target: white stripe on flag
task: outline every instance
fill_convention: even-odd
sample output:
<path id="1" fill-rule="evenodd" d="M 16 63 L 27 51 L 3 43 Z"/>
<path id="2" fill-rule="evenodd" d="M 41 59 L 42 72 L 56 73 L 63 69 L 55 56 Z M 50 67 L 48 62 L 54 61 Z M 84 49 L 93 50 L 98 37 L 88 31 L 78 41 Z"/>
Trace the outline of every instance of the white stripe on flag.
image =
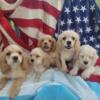
<path id="1" fill-rule="evenodd" d="M 60 11 L 61 11 L 61 9 L 63 5 L 64 0 L 40 0 L 38 1 L 43 1 L 47 2 L 54 7 Z"/>
<path id="2" fill-rule="evenodd" d="M 19 27 L 22 32 L 23 32 L 30 37 L 37 39 L 39 39 L 40 36 L 44 34 L 45 33 L 40 32 L 37 28 L 33 28 L 31 27 L 25 28 Z"/>
<path id="3" fill-rule="evenodd" d="M 4 0 L 0 0 L 0 8 L 3 10 L 14 10 L 17 6 L 21 4 L 23 0 L 17 0 L 15 3 L 11 4 L 8 3 Z"/>
<path id="4" fill-rule="evenodd" d="M 41 9 L 31 9 L 23 7 L 18 7 L 10 17 L 11 18 L 18 18 L 22 19 L 20 18 L 25 19 L 40 19 L 47 25 L 55 29 L 55 25 L 57 22 L 55 18 L 51 15 L 47 13 Z M 37 12 L 39 13 L 36 13 Z"/>

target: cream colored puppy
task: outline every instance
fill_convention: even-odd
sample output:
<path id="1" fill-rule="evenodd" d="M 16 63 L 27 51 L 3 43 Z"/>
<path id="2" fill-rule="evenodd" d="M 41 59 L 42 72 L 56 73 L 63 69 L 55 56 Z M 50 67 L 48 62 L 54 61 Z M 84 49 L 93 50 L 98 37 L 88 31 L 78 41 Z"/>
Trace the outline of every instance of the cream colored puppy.
<path id="1" fill-rule="evenodd" d="M 69 31 L 64 31 L 63 33 L 59 35 L 57 43 L 57 52 L 59 52 L 61 64 L 61 67 L 62 71 L 68 72 L 66 71 L 68 71 L 66 63 L 67 61 L 69 65 L 69 63 L 70 63 L 72 67 L 73 62 L 75 62 L 75 61 L 78 56 L 78 55 L 80 48 L 80 42 L 78 33 L 75 32 L 71 30 L 67 30 Z"/>
<path id="2" fill-rule="evenodd" d="M 32 69 L 31 69 L 29 73 L 30 77 L 34 76 L 35 75 L 34 81 L 35 80 L 36 81 L 37 80 L 38 81 L 42 73 L 49 68 L 50 64 L 49 62 L 49 58 L 47 54 L 48 53 L 46 53 L 40 48 L 38 47 L 32 50 L 29 58 L 29 62 L 30 64 Z"/>
<path id="3" fill-rule="evenodd" d="M 0 59 L 0 68 L 3 75 L 3 76 L 0 80 L 0 90 L 4 88 L 8 81 L 9 80 L 13 80 L 13 83 L 9 91 L 9 94 L 11 98 L 13 98 L 19 93 L 20 89 L 21 86 L 24 81 L 26 74 L 27 69 L 28 67 L 27 60 L 23 51 L 20 47 L 14 44 L 7 46 L 1 54 Z"/>
<path id="4" fill-rule="evenodd" d="M 59 60 L 58 61 L 58 56 L 56 48 L 57 44 L 56 41 L 52 36 L 48 35 L 44 35 L 40 37 L 38 41 L 38 47 L 40 47 L 43 51 L 47 53 L 49 57 L 49 61 L 51 66 L 54 67 L 58 66 Z"/>
<path id="5" fill-rule="evenodd" d="M 77 74 L 80 69 L 83 70 L 82 75 L 81 73 L 82 78 L 86 79 L 90 77 L 90 75 L 94 73 L 95 69 L 95 65 L 98 57 L 96 50 L 92 47 L 88 45 L 82 45 L 80 49 L 79 57 L 78 58 L 74 66 L 73 67 L 73 68 L 70 72 L 71 75 L 77 75 Z"/>

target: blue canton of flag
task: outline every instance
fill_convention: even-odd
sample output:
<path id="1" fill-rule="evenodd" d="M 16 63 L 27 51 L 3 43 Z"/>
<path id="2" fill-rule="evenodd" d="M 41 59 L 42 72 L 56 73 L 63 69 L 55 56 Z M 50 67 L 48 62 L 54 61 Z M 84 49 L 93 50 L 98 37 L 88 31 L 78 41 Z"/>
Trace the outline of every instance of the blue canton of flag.
<path id="1" fill-rule="evenodd" d="M 100 55 L 100 11 L 96 4 L 94 0 L 65 0 L 63 8 L 57 24 L 55 36 L 56 37 L 62 32 L 65 30 L 71 29 L 79 33 L 80 36 L 81 44 L 88 44 L 92 46 L 97 49 L 97 50 Z"/>

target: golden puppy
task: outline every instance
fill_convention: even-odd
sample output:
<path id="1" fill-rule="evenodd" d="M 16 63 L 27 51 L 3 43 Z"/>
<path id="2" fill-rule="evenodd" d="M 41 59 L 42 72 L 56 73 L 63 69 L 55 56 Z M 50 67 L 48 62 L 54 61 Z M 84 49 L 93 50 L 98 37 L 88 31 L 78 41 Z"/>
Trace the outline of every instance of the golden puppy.
<path id="1" fill-rule="evenodd" d="M 38 43 L 38 47 L 43 48 L 41 49 L 49 55 L 49 60 L 52 67 L 53 67 L 57 66 L 59 62 L 58 59 L 58 55 L 56 51 L 56 43 L 57 45 L 56 41 L 52 36 L 48 35 L 44 35 L 39 39 Z"/>
<path id="2" fill-rule="evenodd" d="M 67 30 L 69 31 L 64 31 L 63 33 L 58 36 L 57 47 L 57 51 L 58 51 L 60 55 L 61 67 L 62 71 L 66 71 L 67 72 L 68 71 L 66 63 L 67 61 L 68 65 L 71 64 L 71 67 L 73 63 L 76 59 L 78 55 L 80 48 L 80 44 L 79 35 L 75 32 L 71 30 Z"/>
<path id="3" fill-rule="evenodd" d="M 21 86 L 25 78 L 25 74 L 28 66 L 27 67 L 27 62 L 24 56 L 23 50 L 19 47 L 16 45 L 12 44 L 12 45 L 7 46 L 2 53 L 0 57 L 0 65 L 1 71 L 3 74 L 3 76 L 0 80 L 0 89 L 4 88 L 8 81 L 9 80 L 13 80 L 13 83 L 10 89 L 9 94 L 11 98 L 13 98 L 17 95 L 20 90 L 20 86 Z"/>
<path id="4" fill-rule="evenodd" d="M 38 48 L 34 48 L 31 52 L 29 59 L 29 63 L 31 64 L 32 68 L 29 74 L 30 74 L 30 77 L 34 76 L 35 73 L 35 80 L 39 80 L 39 79 L 41 75 L 45 70 L 49 68 L 50 64 L 49 62 L 49 58 L 47 54 L 47 53 L 44 52 L 41 48 L 37 47 Z"/>
<path id="5" fill-rule="evenodd" d="M 98 57 L 96 50 L 92 47 L 88 45 L 83 45 L 82 47 L 81 45 L 79 56 L 73 67 L 73 68 L 70 72 L 71 75 L 77 75 L 77 74 L 80 69 L 83 70 L 82 75 L 81 73 L 82 78 L 86 79 L 90 77 L 90 75 L 94 73 L 95 69 L 95 65 Z"/>

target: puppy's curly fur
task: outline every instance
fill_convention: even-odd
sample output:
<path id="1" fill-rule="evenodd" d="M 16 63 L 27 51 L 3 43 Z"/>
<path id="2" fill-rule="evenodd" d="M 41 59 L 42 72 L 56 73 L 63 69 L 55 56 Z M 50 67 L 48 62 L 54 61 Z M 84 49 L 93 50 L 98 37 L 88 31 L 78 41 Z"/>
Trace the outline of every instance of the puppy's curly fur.
<path id="1" fill-rule="evenodd" d="M 90 75 L 94 73 L 95 69 L 95 66 L 98 56 L 96 51 L 97 50 L 92 47 L 88 45 L 82 45 L 80 49 L 79 57 L 78 58 L 74 65 L 72 70 L 70 72 L 71 75 L 77 75 L 77 74 L 80 69 L 83 70 L 82 75 L 81 73 L 82 78 L 86 79 L 90 77 Z"/>
<path id="2" fill-rule="evenodd" d="M 59 62 L 57 50 L 56 46 L 57 46 L 56 40 L 51 36 L 49 35 L 44 35 L 40 37 L 38 43 L 38 47 L 39 47 L 45 52 L 48 54 L 50 63 L 52 67 L 54 67 L 59 66 L 59 64 L 58 66 Z"/>
<path id="3" fill-rule="evenodd" d="M 29 59 L 29 64 L 31 65 L 31 69 L 28 76 L 30 78 L 31 77 L 32 78 L 33 76 L 34 81 L 39 81 L 41 75 L 44 71 L 48 69 L 50 65 L 49 58 L 48 54 L 44 52 L 41 48 L 37 47 L 38 48 L 35 48 L 31 51 Z"/>
<path id="4" fill-rule="evenodd" d="M 24 53 L 22 49 L 18 46 L 14 44 L 10 44 L 12 45 L 7 46 L 1 54 L 0 59 L 0 68 L 3 75 L 1 79 L 0 80 L 0 90 L 5 87 L 5 86 L 10 79 L 13 80 L 13 83 L 9 91 L 10 91 L 9 94 L 11 98 L 14 98 L 18 93 L 20 89 L 20 87 L 22 84 L 25 78 L 26 72 L 28 66 L 26 58 Z"/>
<path id="5" fill-rule="evenodd" d="M 72 67 L 73 62 L 75 62 L 75 61 L 78 56 L 80 48 L 80 39 L 78 33 L 75 32 L 71 30 L 67 30 L 69 31 L 65 31 L 58 36 L 57 46 L 57 50 L 59 53 L 60 57 L 61 67 L 62 71 L 68 72 L 66 71 L 68 71 L 67 67 L 66 62 L 70 62 L 70 63 Z"/>

